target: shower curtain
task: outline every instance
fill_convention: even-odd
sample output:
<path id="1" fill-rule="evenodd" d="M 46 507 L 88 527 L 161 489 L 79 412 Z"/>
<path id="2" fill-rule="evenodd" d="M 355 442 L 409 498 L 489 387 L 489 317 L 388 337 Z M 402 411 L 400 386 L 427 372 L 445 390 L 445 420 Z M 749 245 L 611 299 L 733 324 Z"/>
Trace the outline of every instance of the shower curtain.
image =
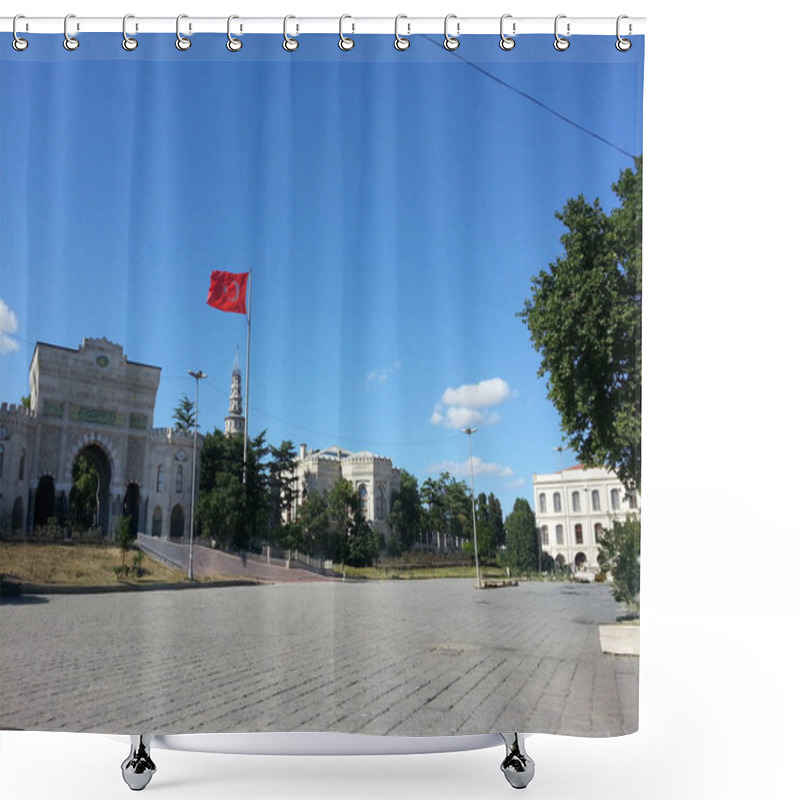
<path id="1" fill-rule="evenodd" d="M 5 33 L 0 48 L 2 407 L 0 414 L 2 630 L 0 728 L 124 733 L 319 731 L 416 736 L 517 731 L 612 737 L 638 728 L 639 427 L 643 36 L 621 50 L 613 33 L 575 37 L 565 50 L 552 35 L 532 35 L 498 46 L 498 35 L 445 35 L 276 34 L 140 34 L 137 46 L 121 46 L 122 34 L 75 32 L 29 35 L 19 51 Z M 598 443 L 610 414 L 617 439 Z M 601 364 L 615 366 L 610 385 Z"/>

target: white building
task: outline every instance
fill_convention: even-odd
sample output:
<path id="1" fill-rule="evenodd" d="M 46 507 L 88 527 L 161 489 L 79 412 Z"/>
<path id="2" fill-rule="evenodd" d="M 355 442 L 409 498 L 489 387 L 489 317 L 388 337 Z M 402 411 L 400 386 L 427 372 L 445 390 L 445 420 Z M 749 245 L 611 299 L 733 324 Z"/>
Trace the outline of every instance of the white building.
<path id="1" fill-rule="evenodd" d="M 305 444 L 301 444 L 295 474 L 298 493 L 293 511 L 293 517 L 305 498 L 312 490 L 322 495 L 332 489 L 343 478 L 351 482 L 359 496 L 363 515 L 372 528 L 389 537 L 391 533 L 388 523 L 392 493 L 400 490 L 401 471 L 393 467 L 391 459 L 368 452 L 354 453 L 338 447 L 329 447 L 323 450 L 309 451 Z"/>
<path id="2" fill-rule="evenodd" d="M 639 498 L 635 491 L 629 493 L 613 472 L 600 468 L 587 468 L 580 465 L 550 474 L 533 474 L 533 485 L 537 522 L 541 534 L 542 550 L 563 564 L 577 570 L 597 571 L 598 538 L 603 528 L 610 528 L 615 519 L 622 521 L 631 513 L 639 515 Z"/>

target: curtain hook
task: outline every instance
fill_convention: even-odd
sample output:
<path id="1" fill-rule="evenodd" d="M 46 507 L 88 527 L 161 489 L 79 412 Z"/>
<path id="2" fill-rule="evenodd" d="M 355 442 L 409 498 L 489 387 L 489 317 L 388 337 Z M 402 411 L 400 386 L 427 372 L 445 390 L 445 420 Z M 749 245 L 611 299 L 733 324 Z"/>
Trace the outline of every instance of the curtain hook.
<path id="1" fill-rule="evenodd" d="M 29 43 L 26 39 L 19 37 L 17 33 L 17 20 L 26 18 L 24 15 L 18 14 L 13 19 L 12 28 L 13 38 L 12 45 L 14 49 L 21 52 L 27 49 Z"/>
<path id="2" fill-rule="evenodd" d="M 407 15 L 398 15 L 395 20 L 395 38 L 394 47 L 399 51 L 406 51 L 410 46 L 410 39 L 399 36 L 399 23 L 400 19 L 407 19 Z M 408 28 L 408 32 L 410 35 L 410 24 L 407 24 Z"/>
<path id="3" fill-rule="evenodd" d="M 291 15 L 287 15 L 284 19 L 283 31 L 284 39 L 282 46 L 288 52 L 294 52 L 299 46 L 299 40 L 288 35 L 287 29 L 288 21 L 291 19 L 297 19 Z"/>
<path id="4" fill-rule="evenodd" d="M 354 48 L 354 40 L 343 35 L 343 23 L 345 19 L 352 19 L 351 15 L 345 14 L 340 17 L 339 24 L 339 33 L 340 39 L 338 45 L 344 51 L 348 51 Z"/>
<path id="5" fill-rule="evenodd" d="M 128 19 L 136 18 L 132 14 L 128 14 L 123 17 L 122 26 L 122 31 L 123 37 L 121 45 L 126 51 L 134 51 L 138 46 L 138 40 L 127 35 L 126 25 Z"/>
<path id="6" fill-rule="evenodd" d="M 443 44 L 446 49 L 450 51 L 454 51 L 460 46 L 460 42 L 456 34 L 455 38 L 448 33 L 448 23 L 450 19 L 457 18 L 457 14 L 449 14 L 445 17 L 444 24 L 444 32 L 445 38 Z M 457 30 L 458 32 L 458 25 Z"/>
<path id="7" fill-rule="evenodd" d="M 191 47 L 192 41 L 188 38 L 181 35 L 180 28 L 180 23 L 181 19 L 188 18 L 188 14 L 179 14 L 176 20 L 176 41 L 175 45 L 178 50 L 185 51 Z"/>
<path id="8" fill-rule="evenodd" d="M 68 23 L 70 18 L 76 18 L 76 14 L 66 14 L 64 22 L 64 38 L 63 47 L 69 51 L 73 51 L 77 49 L 80 43 L 78 39 L 69 35 L 68 30 Z"/>
<path id="9" fill-rule="evenodd" d="M 242 49 L 243 44 L 242 40 L 232 36 L 231 31 L 231 21 L 240 18 L 236 15 L 232 15 L 228 17 L 227 28 L 227 32 L 228 40 L 225 46 L 232 52 L 237 52 Z"/>
<path id="10" fill-rule="evenodd" d="M 555 38 L 554 45 L 555 49 L 562 52 L 568 49 L 570 45 L 569 40 L 560 36 L 558 30 L 558 24 L 560 19 L 566 19 L 568 15 L 560 14 L 555 17 L 554 30 Z M 567 36 L 570 32 L 570 24 L 568 21 L 567 26 Z"/>
<path id="11" fill-rule="evenodd" d="M 621 37 L 620 32 L 620 22 L 624 19 L 628 19 L 628 15 L 621 15 L 617 18 L 616 31 L 617 40 L 614 46 L 621 52 L 626 52 L 632 47 L 632 43 L 629 39 Z M 629 35 L 631 31 L 631 26 L 629 23 Z"/>
<path id="12" fill-rule="evenodd" d="M 505 35 L 504 30 L 504 23 L 506 19 L 512 18 L 512 14 L 504 14 L 500 20 L 500 38 L 499 47 L 505 51 L 509 51 L 513 49 L 516 43 L 513 37 Z"/>

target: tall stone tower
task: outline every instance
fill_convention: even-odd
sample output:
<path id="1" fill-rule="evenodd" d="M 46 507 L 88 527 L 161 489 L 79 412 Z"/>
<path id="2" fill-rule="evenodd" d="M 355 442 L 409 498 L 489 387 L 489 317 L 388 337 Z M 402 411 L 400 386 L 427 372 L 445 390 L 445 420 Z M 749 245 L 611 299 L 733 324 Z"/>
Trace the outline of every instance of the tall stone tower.
<path id="1" fill-rule="evenodd" d="M 236 358 L 233 366 L 230 399 L 229 404 L 229 412 L 225 419 L 225 436 L 231 436 L 244 433 L 245 419 L 243 414 L 242 397 L 242 378 L 239 366 L 238 347 L 237 349 Z"/>

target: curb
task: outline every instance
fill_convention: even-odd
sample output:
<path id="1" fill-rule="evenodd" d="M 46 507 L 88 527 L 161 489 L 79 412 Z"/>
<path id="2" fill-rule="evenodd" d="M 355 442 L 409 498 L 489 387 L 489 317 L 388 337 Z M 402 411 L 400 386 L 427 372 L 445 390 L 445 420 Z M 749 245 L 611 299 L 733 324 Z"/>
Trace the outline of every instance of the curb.
<path id="1" fill-rule="evenodd" d="M 98 594 L 122 592 L 161 591 L 214 588 L 273 585 L 271 582 L 250 580 L 239 580 L 237 581 L 216 581 L 170 584 L 149 584 L 145 585 L 125 584 L 97 586 L 41 585 L 23 583 L 19 585 L 21 595 L 66 594 Z"/>

